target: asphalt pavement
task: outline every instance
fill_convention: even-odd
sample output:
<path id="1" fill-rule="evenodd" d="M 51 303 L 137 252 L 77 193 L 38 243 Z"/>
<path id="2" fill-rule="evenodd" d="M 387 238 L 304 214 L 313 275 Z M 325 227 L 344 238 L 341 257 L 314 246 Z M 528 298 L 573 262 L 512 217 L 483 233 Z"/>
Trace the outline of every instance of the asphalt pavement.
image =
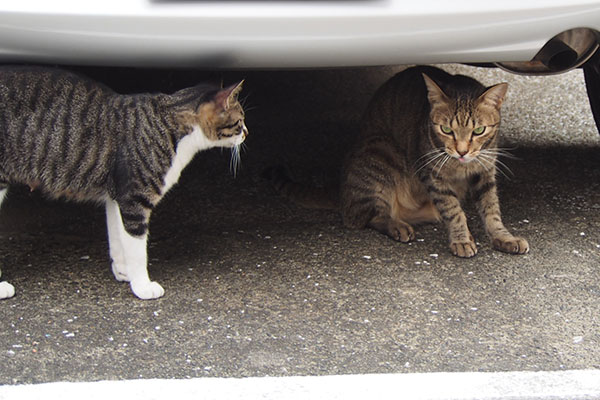
<path id="1" fill-rule="evenodd" d="M 204 78 L 231 82 L 244 76 L 249 131 L 240 169 L 235 177 L 231 172 L 229 151 L 213 150 L 198 154 L 178 183 L 156 209 L 151 220 L 149 245 L 150 275 L 166 289 L 165 297 L 150 302 L 136 299 L 126 284 L 115 281 L 110 270 L 104 211 L 94 205 L 49 201 L 27 188 L 12 188 L 0 214 L 2 276 L 16 287 L 16 297 L 0 302 L 0 385 L 35 383 L 164 378 L 243 377 L 454 372 L 558 371 L 600 370 L 600 137 L 591 117 L 580 70 L 549 78 L 520 77 L 492 69 L 446 66 L 479 77 L 486 85 L 507 80 L 510 86 L 502 130 L 504 145 L 515 157 L 504 159 L 498 188 L 505 223 L 512 232 L 528 239 L 532 251 L 519 257 L 492 250 L 472 206 L 467 206 L 472 231 L 479 244 L 479 254 L 470 260 L 451 256 L 443 226 L 427 225 L 416 228 L 417 240 L 409 244 L 397 243 L 374 231 L 345 229 L 337 212 L 300 209 L 276 194 L 260 176 L 263 169 L 274 164 L 286 164 L 296 179 L 319 185 L 335 184 L 343 156 L 354 140 L 360 114 L 375 88 L 400 68 L 374 68 L 354 70 L 235 72 L 92 70 L 86 71 L 122 91 L 170 89 Z"/>

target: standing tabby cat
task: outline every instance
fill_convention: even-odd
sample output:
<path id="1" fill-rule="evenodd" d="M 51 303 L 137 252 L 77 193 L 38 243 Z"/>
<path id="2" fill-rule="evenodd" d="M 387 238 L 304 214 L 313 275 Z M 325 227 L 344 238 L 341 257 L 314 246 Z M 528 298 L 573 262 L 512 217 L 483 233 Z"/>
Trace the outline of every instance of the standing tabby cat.
<path id="1" fill-rule="evenodd" d="M 497 148 L 497 137 L 500 120 L 500 110 L 508 85 L 503 83 L 487 88 L 472 78 L 459 75 L 453 76 L 435 67 L 414 67 L 399 73 L 388 81 L 377 91 L 369 105 L 362 121 L 360 141 L 348 158 L 342 174 L 339 203 L 345 226 L 356 228 L 370 227 L 398 241 L 407 242 L 415 238 L 412 225 L 443 220 L 448 230 L 451 253 L 460 257 L 473 257 L 477 252 L 477 247 L 467 225 L 467 218 L 460 204 L 470 192 L 475 201 L 487 233 L 496 249 L 509 253 L 522 254 L 528 252 L 529 246 L 526 240 L 512 235 L 503 225 L 496 190 L 496 157 L 502 151 Z M 279 189 L 301 203 L 308 204 L 307 196 L 300 196 L 297 186 L 279 173 L 271 176 Z"/>
<path id="2" fill-rule="evenodd" d="M 181 90 L 171 95 L 161 94 L 121 95 L 94 81 L 63 70 L 38 67 L 0 66 L 0 202 L 4 199 L 9 183 L 24 184 L 57 198 L 99 202 L 105 204 L 112 270 L 117 280 L 129 282 L 135 295 L 143 299 L 158 298 L 164 294 L 163 288 L 148 277 L 146 246 L 150 214 L 159 201 L 178 179 L 182 170 L 198 151 L 214 147 L 228 147 L 233 149 L 233 156 L 237 157 L 238 147 L 249 133 L 244 123 L 244 112 L 237 99 L 242 83 L 223 89 L 204 84 Z M 0 299 L 14 295 L 14 288 L 6 282 L 0 282 Z"/>

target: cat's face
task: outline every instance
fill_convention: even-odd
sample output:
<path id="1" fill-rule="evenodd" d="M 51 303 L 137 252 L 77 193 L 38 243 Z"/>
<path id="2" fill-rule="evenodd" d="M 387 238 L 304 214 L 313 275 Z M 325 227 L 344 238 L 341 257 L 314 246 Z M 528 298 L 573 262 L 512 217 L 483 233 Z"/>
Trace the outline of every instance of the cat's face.
<path id="1" fill-rule="evenodd" d="M 202 103 L 195 112 L 182 113 L 182 118 L 185 124 L 191 127 L 196 126 L 200 126 L 205 137 L 213 146 L 224 147 L 235 147 L 240 145 L 249 133 L 244 121 L 244 110 L 238 99 L 239 94 L 242 89 L 242 82 L 236 84 L 220 90 L 215 94 L 212 100 Z"/>
<path id="2" fill-rule="evenodd" d="M 424 74 L 428 92 L 428 97 L 431 107 L 431 119 L 436 136 L 443 145 L 446 153 L 461 163 L 469 163 L 477 159 L 489 148 L 495 146 L 497 132 L 500 121 L 500 108 L 507 90 L 507 83 L 502 83 L 491 87 L 478 97 L 454 99 L 446 95 L 438 85 Z"/>

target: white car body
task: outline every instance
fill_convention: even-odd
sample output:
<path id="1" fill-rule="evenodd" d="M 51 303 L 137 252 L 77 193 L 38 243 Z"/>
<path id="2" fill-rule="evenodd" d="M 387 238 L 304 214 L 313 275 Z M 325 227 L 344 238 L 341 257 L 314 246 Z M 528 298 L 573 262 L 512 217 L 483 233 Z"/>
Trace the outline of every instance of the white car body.
<path id="1" fill-rule="evenodd" d="M 284 1 L 256 0 L 186 1 L 164 0 L 19 0 L 0 4 L 0 62 L 32 62 L 91 65 L 235 68 L 268 68 L 335 67 L 450 62 L 474 63 L 530 61 L 547 41 L 559 33 L 574 28 L 589 28 L 596 32 L 600 31 L 600 0 L 507 0 L 499 1 L 465 0 L 328 0 Z"/>

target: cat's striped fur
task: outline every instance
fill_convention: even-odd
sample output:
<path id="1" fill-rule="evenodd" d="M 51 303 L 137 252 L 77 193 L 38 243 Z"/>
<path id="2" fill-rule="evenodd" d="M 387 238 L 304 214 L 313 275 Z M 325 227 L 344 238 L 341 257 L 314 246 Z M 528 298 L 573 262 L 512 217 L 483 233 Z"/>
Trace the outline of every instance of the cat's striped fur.
<path id="1" fill-rule="evenodd" d="M 0 66 L 0 201 L 10 184 L 23 184 L 57 198 L 99 202 L 106 204 L 110 250 L 116 279 L 129 281 L 134 292 L 139 298 L 154 298 L 162 296 L 163 290 L 158 284 L 149 280 L 146 268 L 146 242 L 150 213 L 166 192 L 177 180 L 182 169 L 198 151 L 217 146 L 237 149 L 247 135 L 243 110 L 237 99 L 242 84 L 223 89 L 205 84 L 181 90 L 173 94 L 147 94 L 121 95 L 95 81 L 61 69 L 27 66 Z"/>
<path id="2" fill-rule="evenodd" d="M 528 252 L 529 246 L 526 240 L 512 235 L 503 225 L 496 189 L 496 157 L 502 152 L 497 146 L 497 136 L 500 119 L 500 109 L 508 85 L 504 83 L 487 88 L 472 78 L 459 75 L 453 76 L 435 67 L 413 67 L 399 73 L 383 85 L 374 96 L 363 118 L 359 143 L 348 157 L 343 170 L 339 198 L 339 206 L 345 226 L 356 228 L 371 227 L 399 241 L 406 242 L 415 239 L 413 224 L 443 221 L 448 229 L 451 253 L 461 257 L 473 257 L 477 252 L 477 247 L 468 227 L 466 216 L 460 203 L 471 193 L 492 243 L 496 249 L 510 253 L 522 254 Z M 278 186 L 291 193 L 290 184 L 279 179 Z"/>

